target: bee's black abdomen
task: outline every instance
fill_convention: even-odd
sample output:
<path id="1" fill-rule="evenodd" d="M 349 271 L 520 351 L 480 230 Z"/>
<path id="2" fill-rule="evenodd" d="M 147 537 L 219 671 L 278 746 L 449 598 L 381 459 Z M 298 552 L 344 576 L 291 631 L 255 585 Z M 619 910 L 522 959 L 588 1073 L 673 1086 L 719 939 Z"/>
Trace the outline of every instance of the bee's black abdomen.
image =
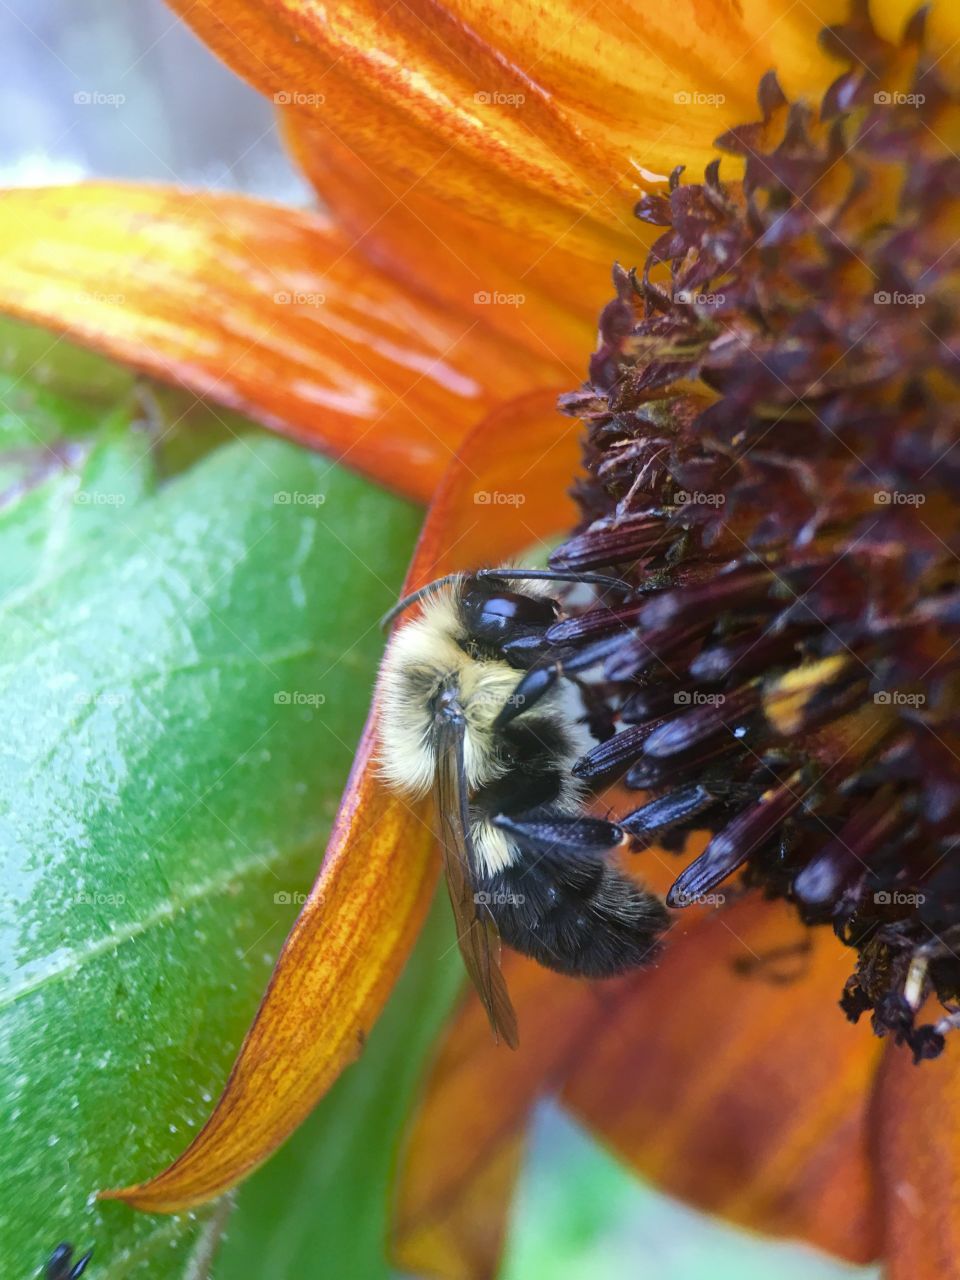
<path id="1" fill-rule="evenodd" d="M 529 858 L 483 881 L 484 897 L 504 943 L 551 969 L 570 976 L 606 978 L 650 962 L 669 917 L 661 901 L 598 858 L 545 856 Z"/>

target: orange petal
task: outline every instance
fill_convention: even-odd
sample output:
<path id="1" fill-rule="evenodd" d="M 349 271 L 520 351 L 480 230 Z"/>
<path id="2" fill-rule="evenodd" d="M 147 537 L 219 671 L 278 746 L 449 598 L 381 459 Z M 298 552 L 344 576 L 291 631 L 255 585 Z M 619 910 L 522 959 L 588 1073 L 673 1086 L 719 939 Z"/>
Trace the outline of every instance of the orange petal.
<path id="1" fill-rule="evenodd" d="M 878 1126 L 877 1159 L 885 1234 L 886 1275 L 892 1280 L 956 1280 L 960 1275 L 960 1058 L 950 1035 L 941 1058 L 914 1065 L 909 1049 L 888 1045 L 878 1085 L 874 1112 Z M 936 1006 L 927 1012 L 931 1020 L 937 1018 Z"/>
<path id="2" fill-rule="evenodd" d="M 508 1210 L 522 1154 L 522 1137 L 530 1108 L 541 1093 L 559 1081 L 594 1033 L 603 1007 L 587 984 L 562 978 L 515 954 L 504 954 L 504 966 L 512 998 L 521 1013 L 520 1049 L 507 1054 L 493 1042 L 484 1010 L 471 994 L 448 1033 L 427 1084 L 424 1104 L 418 1113 L 402 1159 L 391 1253 L 397 1265 L 406 1271 L 453 1280 L 472 1280 L 495 1275 L 504 1239 Z"/>
<path id="3" fill-rule="evenodd" d="M 788 89 L 817 97 L 838 71 L 819 52 L 815 36 L 821 23 L 846 12 L 839 0 L 783 7 L 764 0 L 633 0 L 586 8 L 575 0 L 447 0 L 413 0 L 386 7 L 378 0 L 328 4 L 310 0 L 172 0 L 173 6 L 227 63 L 285 108 L 325 125 L 374 172 L 526 236 L 539 249 L 560 242 L 571 252 L 607 264 L 632 235 L 630 209 L 645 181 L 642 170 L 666 174 L 679 162 L 699 171 L 712 156 L 712 140 L 732 124 L 753 118 L 755 86 L 771 65 L 778 68 Z"/>
<path id="4" fill-rule="evenodd" d="M 570 374 L 546 349 L 522 351 L 490 328 L 482 308 L 471 305 L 458 312 L 401 286 L 392 275 L 365 262 L 327 218 L 230 195 L 110 184 L 85 184 L 74 187 L 7 191 L 0 196 L 0 309 L 57 330 L 155 375 L 250 414 L 408 495 L 427 499 L 467 429 L 499 402 L 538 386 L 570 383 Z"/>
<path id="5" fill-rule="evenodd" d="M 271 983 L 213 1114 L 187 1151 L 150 1182 L 103 1194 L 154 1212 L 176 1212 L 222 1193 L 258 1165 L 291 1133 L 360 1049 L 408 953 L 428 905 L 437 870 L 428 807 L 406 805 L 385 789 L 371 765 L 376 733 L 376 704 L 363 738 L 320 875 L 280 955 Z M 563 494 L 576 465 L 579 449 L 576 429 L 554 411 L 555 392 L 525 397 L 492 416 L 464 443 L 460 459 L 445 475 L 421 536 L 407 583 L 413 589 L 438 574 L 483 560 L 496 562 L 572 522 L 572 502 Z M 493 494 L 512 495 L 512 502 L 489 501 Z"/>
<path id="6" fill-rule="evenodd" d="M 636 975 L 632 989 L 585 1052 L 562 1096 L 574 1111 L 639 1170 L 675 1195 L 742 1224 L 775 1234 L 799 1237 L 856 1262 L 875 1258 L 879 1241 L 868 1147 L 867 1107 L 881 1046 L 866 1027 L 846 1023 L 836 1003 L 851 966 L 851 956 L 826 929 L 804 931 L 790 908 L 751 898 L 701 918 L 679 944 L 668 938 L 662 965 L 652 973 Z M 806 937 L 812 945 L 806 957 L 789 951 Z"/>
<path id="7" fill-rule="evenodd" d="M 541 357 L 546 353 L 567 366 L 570 386 L 578 385 L 585 374 L 587 355 L 593 349 L 599 312 L 612 295 L 609 260 L 586 258 L 568 252 L 561 242 L 543 244 L 476 217 L 390 177 L 380 168 L 373 170 L 326 125 L 289 111 L 280 114 L 289 147 L 334 217 L 354 241 L 357 250 L 413 288 L 424 289 L 459 312 L 479 304 L 490 326 Z M 637 221 L 629 237 L 625 236 L 618 256 L 627 266 L 642 265 L 652 229 Z"/>

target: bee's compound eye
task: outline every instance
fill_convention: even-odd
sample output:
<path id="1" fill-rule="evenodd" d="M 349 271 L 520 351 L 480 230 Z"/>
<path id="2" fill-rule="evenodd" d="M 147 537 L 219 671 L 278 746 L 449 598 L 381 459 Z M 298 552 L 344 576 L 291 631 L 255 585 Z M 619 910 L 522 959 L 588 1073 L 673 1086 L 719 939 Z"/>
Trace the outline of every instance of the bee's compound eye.
<path id="1" fill-rule="evenodd" d="M 498 642 L 529 629 L 545 628 L 553 624 L 558 614 L 557 606 L 552 599 L 503 590 L 493 591 L 478 582 L 464 591 L 463 610 L 465 621 L 472 635 L 480 639 Z"/>

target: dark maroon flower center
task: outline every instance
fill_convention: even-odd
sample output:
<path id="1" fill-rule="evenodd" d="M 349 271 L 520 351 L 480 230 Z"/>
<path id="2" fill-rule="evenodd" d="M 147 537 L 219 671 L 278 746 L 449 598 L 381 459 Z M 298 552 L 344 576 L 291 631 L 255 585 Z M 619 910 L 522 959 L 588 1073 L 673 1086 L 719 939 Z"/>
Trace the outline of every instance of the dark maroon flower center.
<path id="1" fill-rule="evenodd" d="M 582 777 L 598 782 L 620 775 L 645 798 L 624 823 L 636 838 L 680 851 L 692 829 L 713 833 L 704 851 L 681 871 L 670 894 L 672 906 L 698 900 L 735 872 L 770 894 L 790 898 L 808 922 L 831 925 L 859 954 L 842 1000 L 850 1017 L 872 1009 L 875 1026 L 909 1041 L 918 1057 L 938 1053 L 960 991 L 960 234 L 960 98 L 940 77 L 919 16 L 896 47 L 879 39 L 860 7 L 849 24 L 822 37 L 849 64 L 817 110 L 787 101 L 771 73 L 760 85 L 761 122 L 730 130 L 716 145 L 741 160 L 737 180 L 726 180 L 717 159 L 699 183 L 684 183 L 678 169 L 665 192 L 640 201 L 637 217 L 662 228 L 641 273 L 615 268 L 616 297 L 604 310 L 588 384 L 562 401 L 586 426 L 585 473 L 576 487 L 584 522 L 551 559 L 557 569 L 614 569 L 628 586 L 556 628 L 552 638 L 568 669 L 600 669 L 612 714 L 609 737 L 577 765 Z M 919 1006 L 932 991 L 946 1008 L 936 1024 L 917 1025 Z"/>

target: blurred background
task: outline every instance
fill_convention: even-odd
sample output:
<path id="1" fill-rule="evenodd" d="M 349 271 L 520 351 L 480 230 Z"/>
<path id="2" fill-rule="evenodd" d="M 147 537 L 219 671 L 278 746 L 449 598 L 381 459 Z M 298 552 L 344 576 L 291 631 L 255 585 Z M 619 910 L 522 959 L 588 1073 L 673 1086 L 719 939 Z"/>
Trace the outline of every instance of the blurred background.
<path id="1" fill-rule="evenodd" d="M 284 156 L 270 105 L 218 62 L 158 0 L 0 0 L 0 182 L 7 186 L 70 182 L 97 176 L 241 191 L 288 204 L 308 205 L 313 193 Z M 654 1280 L 804 1280 L 872 1279 L 878 1272 L 846 1267 L 801 1247 L 761 1240 L 693 1212 L 643 1185 L 554 1106 L 544 1105 L 536 1117 L 502 1280 L 622 1280 L 623 1275 Z M 258 1182 L 245 1189 L 216 1276 L 228 1280 L 233 1273 L 231 1258 L 249 1237 L 243 1217 Z M 304 1250 L 317 1259 L 317 1272 L 296 1271 L 307 1280 L 325 1280 L 323 1240 Z M 306 1127 L 282 1157 L 322 1138 Z M 335 1162 L 328 1129 L 323 1135 L 327 1163 Z M 337 1212 L 349 1224 L 351 1205 L 343 1202 Z"/>
<path id="2" fill-rule="evenodd" d="M 309 188 L 286 160 L 274 124 L 272 105 L 242 83 L 207 51 L 159 0 L 14 0 L 0 4 L 0 83 L 4 109 L 0 115 L 0 176 L 5 185 L 68 182 L 96 175 L 235 190 L 302 206 L 312 198 Z"/>

